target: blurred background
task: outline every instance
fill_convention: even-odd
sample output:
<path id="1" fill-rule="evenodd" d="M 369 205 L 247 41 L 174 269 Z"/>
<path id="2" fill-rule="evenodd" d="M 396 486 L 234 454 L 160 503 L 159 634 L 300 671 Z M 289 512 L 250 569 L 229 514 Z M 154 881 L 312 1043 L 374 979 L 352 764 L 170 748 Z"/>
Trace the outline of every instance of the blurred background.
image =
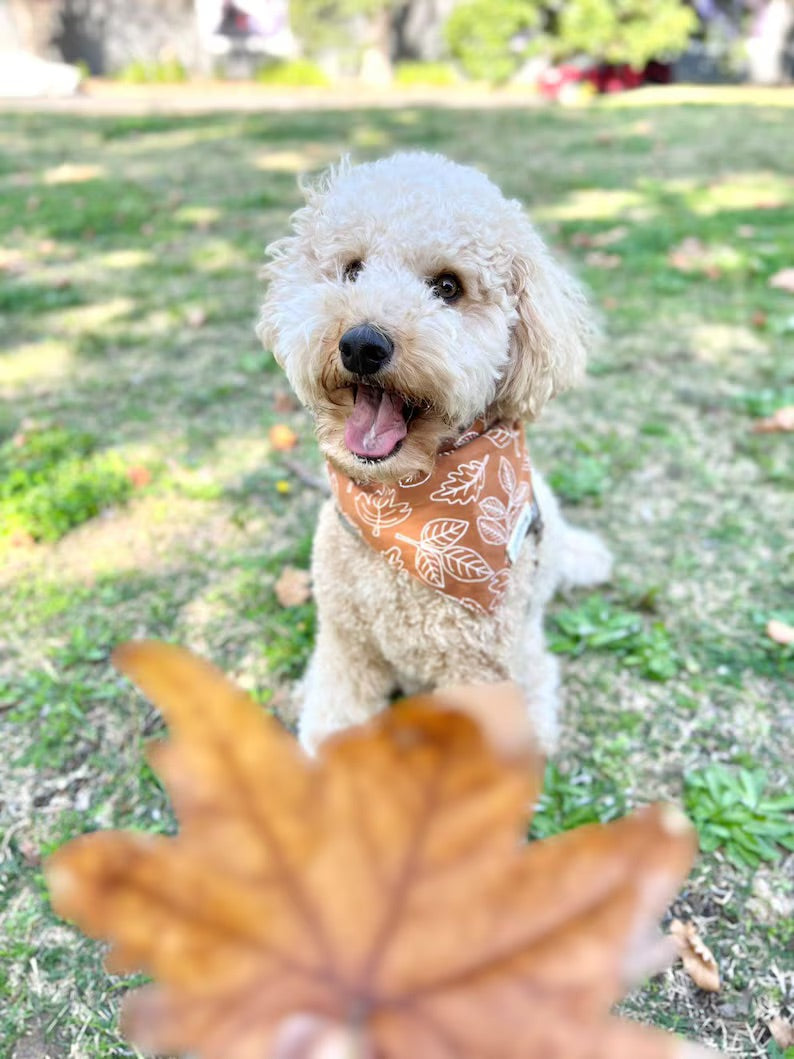
<path id="1" fill-rule="evenodd" d="M 749 81 L 770 85 L 790 80 L 794 71 L 794 8 L 789 0 L 630 0 L 619 4 L 606 0 L 135 0 L 1 0 L 0 5 L 0 93 L 7 95 L 69 94 L 87 78 L 101 76 L 134 83 L 175 83 L 193 78 L 254 79 L 271 85 L 324 87 L 340 80 L 358 79 L 370 85 L 449 87 L 464 82 L 520 85 L 550 97 L 569 99 L 588 93 L 621 91 L 644 83 Z"/>

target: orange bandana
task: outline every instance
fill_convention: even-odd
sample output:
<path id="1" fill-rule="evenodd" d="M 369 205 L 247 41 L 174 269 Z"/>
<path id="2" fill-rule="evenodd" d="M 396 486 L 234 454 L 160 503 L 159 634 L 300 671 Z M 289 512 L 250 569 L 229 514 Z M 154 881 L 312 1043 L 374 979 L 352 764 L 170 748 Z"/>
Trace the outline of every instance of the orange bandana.
<path id="1" fill-rule="evenodd" d="M 428 475 L 405 478 L 394 484 L 359 485 L 329 465 L 330 481 L 342 518 L 355 528 L 368 545 L 382 553 L 394 570 L 405 572 L 481 614 L 494 611 L 508 588 L 510 566 L 515 562 L 529 529 L 540 531 L 540 515 L 533 497 L 529 459 L 522 425 L 498 423 L 487 429 L 479 423 L 463 434 L 451 449 L 439 452 L 434 470 Z"/>

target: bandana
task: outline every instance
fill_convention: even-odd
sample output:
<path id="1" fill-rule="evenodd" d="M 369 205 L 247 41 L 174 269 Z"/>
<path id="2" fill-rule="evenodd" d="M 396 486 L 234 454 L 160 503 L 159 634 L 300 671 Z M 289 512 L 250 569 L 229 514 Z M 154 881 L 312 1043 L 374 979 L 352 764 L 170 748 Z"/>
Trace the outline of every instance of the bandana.
<path id="1" fill-rule="evenodd" d="M 434 469 L 428 475 L 405 478 L 394 484 L 359 485 L 329 465 L 330 481 L 342 519 L 397 571 L 403 571 L 478 613 L 491 613 L 499 604 L 508 588 L 510 567 L 516 560 L 529 530 L 540 533 L 540 513 L 533 497 L 529 459 L 522 425 L 497 423 L 489 428 L 478 422 L 461 436 L 451 448 L 439 452 Z"/>

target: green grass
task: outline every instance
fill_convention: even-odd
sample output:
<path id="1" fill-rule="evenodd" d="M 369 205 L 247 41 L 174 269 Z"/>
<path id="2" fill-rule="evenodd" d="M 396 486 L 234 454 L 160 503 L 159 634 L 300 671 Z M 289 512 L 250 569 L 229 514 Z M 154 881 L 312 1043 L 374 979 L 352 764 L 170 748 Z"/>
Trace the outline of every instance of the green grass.
<path id="1" fill-rule="evenodd" d="M 767 780 L 763 770 L 729 769 L 723 766 L 710 766 L 685 776 L 684 801 L 688 814 L 698 829 L 701 850 L 707 854 L 721 848 L 730 860 L 739 867 L 757 868 L 762 861 L 779 861 L 785 851 L 794 852 L 794 794 L 766 794 Z"/>
<path id="2" fill-rule="evenodd" d="M 105 508 L 125 502 L 133 491 L 133 482 L 122 460 L 116 453 L 97 451 L 98 439 L 85 432 L 71 432 L 61 428 L 41 429 L 21 430 L 0 446 L 0 551 L 22 534 L 37 542 L 56 542 L 72 529 L 95 517 Z"/>
<path id="3" fill-rule="evenodd" d="M 531 834 L 544 836 L 663 797 L 688 805 L 705 848 L 679 899 L 680 911 L 694 917 L 723 968 L 723 994 L 705 999 L 677 969 L 635 992 L 624 1005 L 630 1013 L 746 1056 L 772 1055 L 764 1020 L 792 1002 L 781 985 L 791 967 L 794 912 L 788 811 L 777 802 L 790 787 L 794 651 L 769 640 L 768 619 L 793 620 L 792 436 L 752 434 L 752 421 L 794 401 L 794 301 L 768 279 L 794 262 L 792 95 L 728 92 L 720 96 L 660 105 L 643 92 L 580 109 L 509 107 L 355 109 L 236 114 L 94 116 L 27 112 L 0 115 L 0 514 L 0 736 L 0 995 L 0 1058 L 27 1052 L 62 1059 L 113 1059 L 134 1054 L 116 1032 L 121 981 L 103 971 L 100 948 L 51 915 L 44 890 L 40 856 L 80 831 L 119 826 L 166 832 L 174 823 L 162 789 L 144 763 L 142 747 L 163 729 L 159 717 L 109 666 L 112 647 L 129 637 L 155 637 L 188 645 L 215 661 L 266 704 L 285 693 L 306 662 L 314 633 L 314 607 L 280 608 L 272 587 L 284 564 L 306 567 L 320 494 L 304 486 L 267 443 L 268 427 L 287 422 L 300 438 L 294 457 L 314 474 L 320 469 L 308 416 L 284 404 L 287 383 L 254 336 L 264 245 L 283 233 L 300 200 L 295 175 L 318 170 L 347 150 L 362 160 L 401 148 L 428 148 L 481 167 L 511 195 L 526 202 L 548 242 L 583 276 L 604 318 L 605 341 L 593 358 L 588 385 L 556 400 L 528 433 L 533 460 L 549 477 L 571 519 L 604 535 L 617 557 L 613 586 L 553 601 L 546 625 L 560 658 L 566 702 L 561 750 L 549 768 Z M 670 255 L 689 238 L 699 242 L 686 271 Z M 151 483 L 133 488 L 129 471 L 149 469 Z M 761 769 L 767 778 L 756 800 L 749 792 Z"/>

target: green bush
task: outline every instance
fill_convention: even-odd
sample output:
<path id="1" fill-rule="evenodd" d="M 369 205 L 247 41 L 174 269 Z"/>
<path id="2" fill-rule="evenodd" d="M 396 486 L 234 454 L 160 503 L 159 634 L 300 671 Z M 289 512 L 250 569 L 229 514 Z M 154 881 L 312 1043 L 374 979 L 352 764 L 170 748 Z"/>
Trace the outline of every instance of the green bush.
<path id="1" fill-rule="evenodd" d="M 57 428 L 17 435 L 0 446 L 0 523 L 3 537 L 23 533 L 38 541 L 55 541 L 105 508 L 126 500 L 133 489 L 133 483 L 120 457 L 116 453 L 95 451 L 97 442 L 90 434 L 70 432 Z"/>
<path id="2" fill-rule="evenodd" d="M 569 54 L 580 53 L 601 61 L 618 64 L 626 63 L 639 70 L 651 59 L 668 57 L 684 50 L 691 34 L 697 25 L 697 19 L 693 10 L 677 0 L 623 0 L 618 4 L 611 0 L 573 0 L 560 6 L 558 29 L 560 43 Z"/>
<path id="3" fill-rule="evenodd" d="M 329 87 L 330 80 L 326 73 L 316 64 L 307 60 L 295 60 L 270 63 L 260 68 L 255 75 L 255 79 L 259 84 L 284 87 Z"/>
<path id="4" fill-rule="evenodd" d="M 449 64 L 437 62 L 404 62 L 397 65 L 394 77 L 394 84 L 400 87 L 428 86 L 433 87 L 448 87 L 458 83 L 459 78 L 454 68 Z"/>
<path id="5" fill-rule="evenodd" d="M 119 72 L 117 79 L 125 83 L 134 84 L 143 84 L 154 83 L 163 84 L 182 83 L 188 80 L 187 70 L 181 62 L 175 58 L 151 61 L 137 60 L 130 63 Z"/>
<path id="6" fill-rule="evenodd" d="M 685 778 L 684 795 L 686 809 L 698 830 L 701 849 L 705 852 L 723 849 L 728 859 L 738 867 L 746 865 L 754 869 L 763 861 L 779 861 L 783 851 L 794 852 L 794 794 L 769 795 L 766 791 L 767 779 L 762 769 L 730 769 L 721 765 L 712 765 L 691 773 Z"/>
<path id="7" fill-rule="evenodd" d="M 459 60 L 467 75 L 472 78 L 498 84 L 508 81 L 517 71 L 523 62 L 527 51 L 525 46 L 514 47 L 513 42 L 525 36 L 539 33 L 544 23 L 544 9 L 542 4 L 531 0 L 469 0 L 453 10 L 445 25 L 445 36 L 452 55 Z"/>
<path id="8" fill-rule="evenodd" d="M 664 681 L 671 679 L 679 670 L 679 661 L 668 632 L 663 623 L 656 621 L 648 627 L 639 615 L 618 607 L 597 594 L 584 600 L 576 607 L 561 609 L 552 619 L 552 629 L 549 641 L 551 650 L 556 653 L 579 654 L 586 650 L 596 650 L 614 653 L 625 667 L 635 668 L 646 679 Z"/>
<path id="9" fill-rule="evenodd" d="M 671 56 L 683 50 L 697 24 L 695 13 L 680 0 L 623 0 L 618 4 L 611 0 L 568 0 L 562 5 L 549 0 L 468 0 L 453 10 L 445 26 L 446 39 L 452 53 L 461 63 L 469 76 L 495 83 L 507 81 L 516 73 L 529 56 L 542 54 L 557 60 L 582 55 L 596 62 L 625 63 L 640 69 L 651 59 Z"/>

